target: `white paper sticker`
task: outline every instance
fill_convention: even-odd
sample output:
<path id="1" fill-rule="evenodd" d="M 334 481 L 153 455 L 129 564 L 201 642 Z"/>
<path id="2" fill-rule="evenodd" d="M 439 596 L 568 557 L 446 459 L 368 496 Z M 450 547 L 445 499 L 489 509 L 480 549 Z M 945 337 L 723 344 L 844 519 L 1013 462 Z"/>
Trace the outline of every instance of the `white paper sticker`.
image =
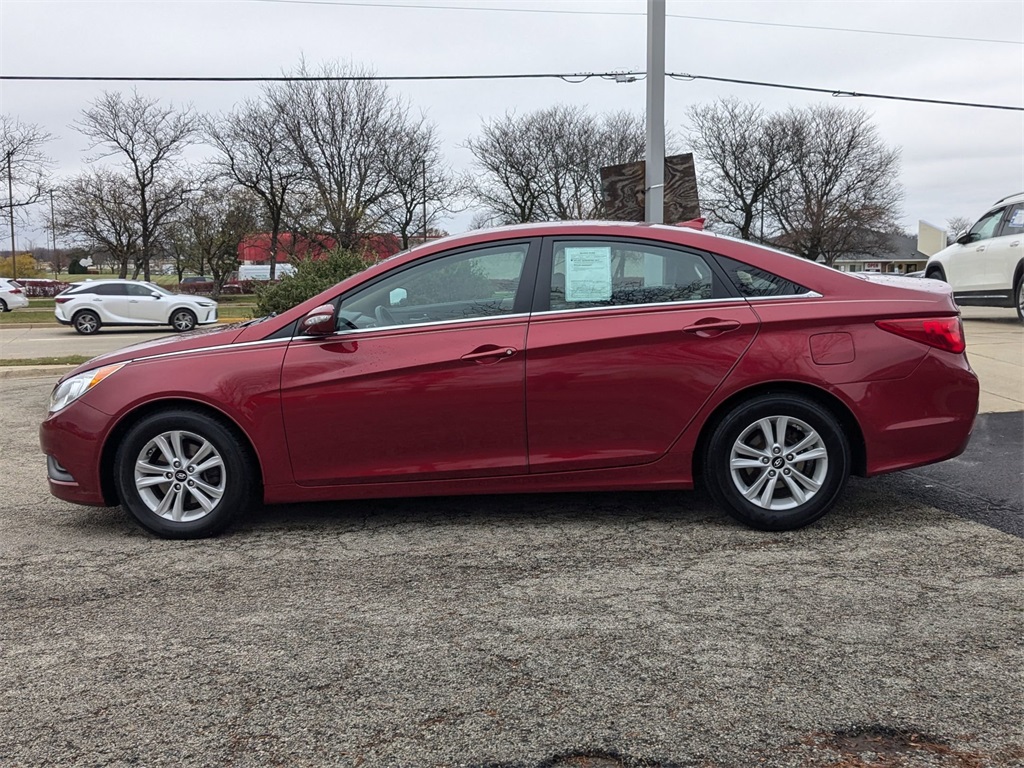
<path id="1" fill-rule="evenodd" d="M 1009 227 L 1018 228 L 1024 227 L 1024 209 L 1019 208 L 1014 211 L 1011 217 L 1008 225 Z"/>
<path id="2" fill-rule="evenodd" d="M 566 300 L 580 302 L 610 300 L 612 295 L 611 262 L 611 247 L 565 247 L 566 283 Z"/>

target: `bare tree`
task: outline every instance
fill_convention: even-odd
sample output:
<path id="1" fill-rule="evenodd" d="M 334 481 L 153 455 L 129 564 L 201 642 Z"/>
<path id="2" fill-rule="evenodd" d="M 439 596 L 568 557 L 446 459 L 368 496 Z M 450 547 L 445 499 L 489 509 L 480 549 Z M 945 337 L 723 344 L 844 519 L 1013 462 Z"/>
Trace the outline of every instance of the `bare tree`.
<path id="1" fill-rule="evenodd" d="M 138 274 L 141 234 L 139 221 L 134 212 L 135 189 L 127 177 L 110 169 L 94 168 L 67 181 L 58 191 L 55 198 L 56 229 L 58 234 L 68 238 L 89 252 L 103 251 L 118 265 L 119 277 L 126 278 L 130 267 Z"/>
<path id="2" fill-rule="evenodd" d="M 203 191 L 190 197 L 168 230 L 168 237 L 175 252 L 185 266 L 197 269 L 201 274 L 208 270 L 213 284 L 212 297 L 217 300 L 229 275 L 238 266 L 238 247 L 245 236 L 252 233 L 257 225 L 257 212 L 261 201 L 252 191 L 242 188 L 233 190 L 226 184 L 208 184 Z"/>
<path id="3" fill-rule="evenodd" d="M 158 99 L 146 99 L 135 92 L 127 98 L 118 92 L 106 92 L 85 111 L 74 126 L 91 141 L 90 149 L 102 150 L 91 161 L 113 157 L 125 171 L 132 186 L 132 205 L 140 233 L 140 260 L 146 281 L 150 278 L 150 264 L 161 229 L 172 215 L 183 205 L 187 186 L 182 180 L 180 169 L 182 152 L 196 139 L 199 119 L 188 109 L 178 112 L 172 107 L 160 107 Z"/>
<path id="4" fill-rule="evenodd" d="M 384 158 L 389 177 L 394 190 L 386 202 L 381 221 L 400 235 L 403 249 L 408 248 L 412 234 L 419 232 L 424 236 L 445 214 L 462 210 L 460 199 L 465 190 L 465 184 L 444 162 L 435 126 L 422 117 L 419 122 L 408 121 L 397 129 Z"/>
<path id="5" fill-rule="evenodd" d="M 595 119 L 585 108 L 562 105 L 520 116 L 509 114 L 484 124 L 478 137 L 467 139 L 466 146 L 472 152 L 479 173 L 473 181 L 473 194 L 486 211 L 485 217 L 500 223 L 594 218 L 603 210 L 600 170 L 604 166 L 642 160 L 644 155 L 645 137 L 642 119 L 621 111 Z"/>
<path id="6" fill-rule="evenodd" d="M 4 223 L 9 226 L 12 245 L 12 276 L 17 277 L 16 253 L 13 252 L 15 219 L 47 192 L 48 175 L 53 162 L 43 151 L 44 145 L 54 137 L 36 125 L 22 122 L 8 115 L 0 115 L 0 173 L 4 177 L 0 187 L 0 210 Z"/>
<path id="7" fill-rule="evenodd" d="M 859 254 L 873 255 L 886 252 L 889 247 L 889 235 L 897 230 L 902 190 L 898 181 L 900 151 L 884 145 L 866 112 L 827 105 L 789 111 L 786 116 L 792 133 L 792 157 L 785 174 L 769 191 L 768 206 L 779 244 L 808 259 L 822 260 L 831 267 L 840 256 Z"/>
<path id="8" fill-rule="evenodd" d="M 968 231 L 974 223 L 974 220 L 965 216 L 955 216 L 946 220 L 947 242 L 952 243 L 960 235 Z"/>
<path id="9" fill-rule="evenodd" d="M 303 177 L 303 170 L 295 160 L 295 154 L 279 112 L 270 105 L 256 101 L 248 101 L 237 110 L 216 120 L 206 120 L 206 134 L 210 142 L 220 153 L 213 163 L 218 170 L 236 184 L 253 193 L 261 204 L 263 214 L 270 229 L 270 280 L 275 278 L 279 244 L 290 202 Z"/>
<path id="10" fill-rule="evenodd" d="M 44 145 L 55 138 L 35 124 L 24 123 L 8 115 L 0 115 L 0 172 L 4 180 L 0 187 L 0 210 L 6 220 L 11 209 L 16 213 L 39 201 L 48 191 L 48 178 L 53 162 L 43 151 Z M 8 165 L 10 169 L 10 191 L 8 187 Z"/>
<path id="11" fill-rule="evenodd" d="M 736 232 L 743 240 L 762 239 L 764 210 L 769 192 L 789 170 L 793 160 L 792 123 L 782 117 L 766 114 L 759 105 L 728 98 L 710 104 L 693 106 L 689 111 L 690 126 L 689 140 L 700 169 L 699 180 L 702 202 L 710 218 Z"/>
<path id="12" fill-rule="evenodd" d="M 318 76 L 323 79 L 296 81 L 267 89 L 267 97 L 287 135 L 296 159 L 302 168 L 318 204 L 325 228 L 343 249 L 357 248 L 365 235 L 374 231 L 382 216 L 382 206 L 394 190 L 385 158 L 399 128 L 406 123 L 408 108 L 379 81 L 332 79 L 370 74 L 365 71 L 335 64 L 325 64 L 316 75 L 302 63 L 296 75 L 309 78 Z"/>

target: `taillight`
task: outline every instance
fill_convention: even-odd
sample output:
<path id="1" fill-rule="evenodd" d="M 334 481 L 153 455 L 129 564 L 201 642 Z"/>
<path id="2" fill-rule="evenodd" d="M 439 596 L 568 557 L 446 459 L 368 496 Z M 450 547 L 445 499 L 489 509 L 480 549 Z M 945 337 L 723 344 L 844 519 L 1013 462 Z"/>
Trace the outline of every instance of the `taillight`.
<path id="1" fill-rule="evenodd" d="M 941 317 L 937 318 L 918 318 L 883 320 L 876 321 L 876 326 L 885 331 L 946 351 L 958 354 L 965 350 L 965 341 L 962 323 L 959 317 Z"/>
<path id="2" fill-rule="evenodd" d="M 71 297 L 55 297 L 55 303 L 60 304 L 66 303 L 67 302 L 71 300 Z"/>
<path id="3" fill-rule="evenodd" d="M 23 291 L 19 288 L 13 288 L 9 290 L 9 293 L 14 294 L 21 294 Z"/>

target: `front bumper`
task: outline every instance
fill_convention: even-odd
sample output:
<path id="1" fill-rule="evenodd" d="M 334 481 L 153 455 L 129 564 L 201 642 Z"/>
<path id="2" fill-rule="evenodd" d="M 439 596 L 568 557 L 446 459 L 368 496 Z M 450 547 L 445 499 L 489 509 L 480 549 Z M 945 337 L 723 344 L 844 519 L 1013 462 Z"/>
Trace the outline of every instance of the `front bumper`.
<path id="1" fill-rule="evenodd" d="M 111 417 L 81 402 L 76 402 L 59 412 L 47 416 L 40 426 L 40 445 L 47 458 L 49 488 L 52 495 L 65 501 L 92 506 L 111 506 L 117 504 L 112 483 L 105 490 L 101 480 L 102 458 L 99 446 L 104 445 Z"/>

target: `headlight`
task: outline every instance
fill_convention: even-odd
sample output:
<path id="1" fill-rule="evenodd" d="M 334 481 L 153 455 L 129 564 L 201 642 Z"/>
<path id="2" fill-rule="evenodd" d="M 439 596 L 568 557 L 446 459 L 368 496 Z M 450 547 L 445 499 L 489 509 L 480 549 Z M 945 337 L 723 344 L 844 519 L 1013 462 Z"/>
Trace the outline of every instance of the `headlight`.
<path id="1" fill-rule="evenodd" d="M 65 408 L 103 380 L 123 367 L 127 363 L 118 363 L 78 374 L 60 383 L 54 390 L 51 395 L 49 407 L 49 412 L 53 413 Z"/>

